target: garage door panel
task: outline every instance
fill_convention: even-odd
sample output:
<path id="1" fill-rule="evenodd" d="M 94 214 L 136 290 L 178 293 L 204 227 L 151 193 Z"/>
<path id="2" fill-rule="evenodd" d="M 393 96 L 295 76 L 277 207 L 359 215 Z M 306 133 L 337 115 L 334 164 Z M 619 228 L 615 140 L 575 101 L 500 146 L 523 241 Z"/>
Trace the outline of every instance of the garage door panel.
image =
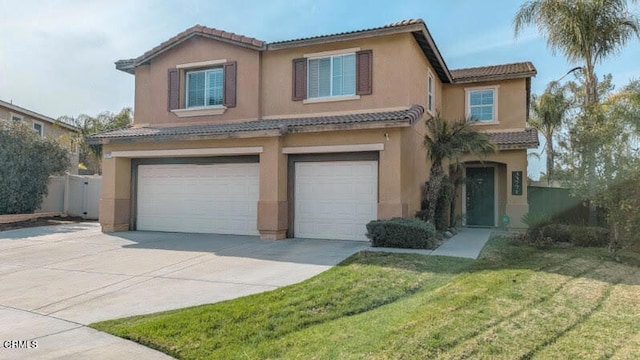
<path id="1" fill-rule="evenodd" d="M 179 232 L 220 233 L 252 235 L 258 235 L 257 226 L 257 205 L 259 193 L 259 163 L 248 164 L 211 164 L 203 165 L 187 164 L 165 165 L 139 165 L 138 170 L 138 200 L 137 229 L 142 230 L 149 230 Z"/>
<path id="2" fill-rule="evenodd" d="M 335 162 L 299 162 L 295 164 L 295 195 L 294 236 L 299 237 L 337 239 L 352 240 L 366 240 L 366 223 L 377 218 L 377 161 L 339 161 Z"/>

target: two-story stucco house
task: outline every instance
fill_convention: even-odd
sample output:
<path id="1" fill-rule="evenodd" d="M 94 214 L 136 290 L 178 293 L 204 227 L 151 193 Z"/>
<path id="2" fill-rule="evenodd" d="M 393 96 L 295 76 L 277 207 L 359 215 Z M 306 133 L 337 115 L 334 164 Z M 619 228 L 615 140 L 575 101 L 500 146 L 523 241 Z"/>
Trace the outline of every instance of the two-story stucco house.
<path id="1" fill-rule="evenodd" d="M 73 174 L 78 174 L 78 169 L 79 155 L 77 147 L 77 139 L 80 135 L 80 128 L 49 117 L 11 103 L 0 100 L 0 119 L 23 122 L 25 123 L 43 138 L 56 139 L 69 148 L 69 155 L 70 163 L 69 172 Z"/>
<path id="2" fill-rule="evenodd" d="M 463 189 L 460 207 L 468 225 L 497 226 L 503 214 L 509 215 L 515 227 L 528 209 L 526 187 L 527 162 L 526 149 L 538 146 L 536 131 L 526 128 L 531 77 L 537 73 L 531 62 L 456 70 L 449 70 L 423 20 L 410 20 L 372 29 L 271 43 L 202 26 L 192 27 L 136 58 L 116 62 L 116 69 L 135 75 L 135 126 L 93 136 L 88 141 L 103 145 L 104 160 L 100 220 L 103 231 L 145 230 L 259 235 L 267 240 L 289 237 L 364 240 L 367 221 L 402 216 L 411 218 L 420 207 L 421 187 L 428 178 L 429 165 L 423 143 L 426 119 L 439 111 L 446 119 L 458 119 L 470 114 L 478 118 L 478 129 L 489 133 L 500 152 L 484 159 L 465 158 L 465 175 L 478 183 L 474 191 Z"/>

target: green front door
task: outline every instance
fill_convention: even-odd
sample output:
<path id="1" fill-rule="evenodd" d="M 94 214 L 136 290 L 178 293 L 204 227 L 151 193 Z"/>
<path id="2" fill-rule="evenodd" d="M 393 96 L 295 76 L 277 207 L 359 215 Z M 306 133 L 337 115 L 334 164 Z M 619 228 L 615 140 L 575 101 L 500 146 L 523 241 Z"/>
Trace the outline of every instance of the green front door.
<path id="1" fill-rule="evenodd" d="M 495 226 L 495 204 L 494 167 L 468 167 L 466 170 L 466 224 L 473 226 Z"/>

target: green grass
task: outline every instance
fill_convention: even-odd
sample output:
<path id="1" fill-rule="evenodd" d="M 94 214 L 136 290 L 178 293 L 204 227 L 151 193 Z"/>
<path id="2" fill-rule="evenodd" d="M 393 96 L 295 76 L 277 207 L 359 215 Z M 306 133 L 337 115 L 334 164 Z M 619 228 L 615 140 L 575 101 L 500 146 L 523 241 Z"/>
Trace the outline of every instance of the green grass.
<path id="1" fill-rule="evenodd" d="M 353 256 L 334 268 L 302 283 L 269 292 L 215 304 L 97 323 L 93 327 L 155 348 L 178 358 L 253 359 L 278 358 L 322 359 L 340 358 L 373 359 L 443 358 L 518 359 L 593 358 L 640 359 L 640 269 L 637 263 L 618 263 L 608 260 L 604 250 L 579 248 L 539 250 L 498 238 L 491 240 L 478 261 L 441 257 L 365 252 Z"/>

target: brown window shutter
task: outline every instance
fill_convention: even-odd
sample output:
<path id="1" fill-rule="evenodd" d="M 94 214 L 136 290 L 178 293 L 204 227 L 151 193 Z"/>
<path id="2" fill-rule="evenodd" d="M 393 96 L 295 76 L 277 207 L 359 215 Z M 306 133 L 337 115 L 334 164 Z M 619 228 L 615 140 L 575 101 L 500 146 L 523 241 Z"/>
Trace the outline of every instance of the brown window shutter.
<path id="1" fill-rule="evenodd" d="M 180 108 L 179 99 L 180 92 L 179 85 L 179 70 L 175 68 L 173 69 L 169 69 L 168 74 L 168 111 Z"/>
<path id="2" fill-rule="evenodd" d="M 224 65 L 224 80 L 223 101 L 223 105 L 227 107 L 236 107 L 237 69 L 237 62 L 229 62 Z"/>
<path id="3" fill-rule="evenodd" d="M 368 95 L 372 94 L 372 60 L 373 58 L 372 54 L 372 50 L 365 50 L 356 52 L 356 95 Z"/>
<path id="4" fill-rule="evenodd" d="M 293 101 L 298 101 L 306 99 L 307 95 L 307 58 L 299 58 L 293 60 L 293 75 L 292 98 Z"/>

